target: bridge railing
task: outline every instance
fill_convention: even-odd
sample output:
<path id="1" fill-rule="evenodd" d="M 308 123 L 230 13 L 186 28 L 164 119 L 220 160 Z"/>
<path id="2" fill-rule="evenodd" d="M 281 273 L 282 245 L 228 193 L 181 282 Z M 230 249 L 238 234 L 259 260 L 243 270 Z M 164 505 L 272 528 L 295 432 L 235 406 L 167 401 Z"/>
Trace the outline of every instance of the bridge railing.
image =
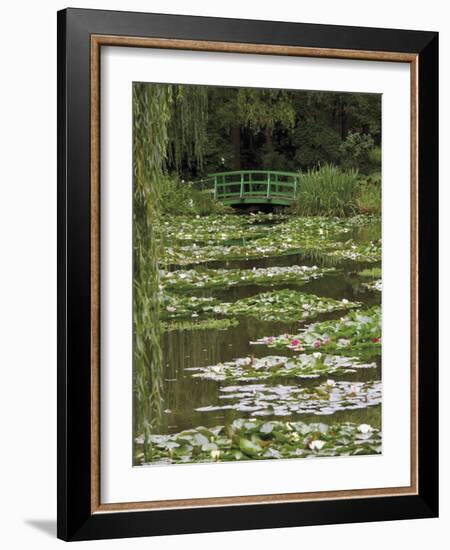
<path id="1" fill-rule="evenodd" d="M 273 199 L 277 199 L 287 201 L 293 201 L 296 195 L 299 176 L 295 173 L 287 172 L 252 170 L 217 173 L 208 175 L 208 179 L 212 180 L 214 187 L 214 195 L 217 200 L 224 201 L 231 200 L 236 201 L 253 198 L 261 199 L 265 199 L 269 202 Z"/>

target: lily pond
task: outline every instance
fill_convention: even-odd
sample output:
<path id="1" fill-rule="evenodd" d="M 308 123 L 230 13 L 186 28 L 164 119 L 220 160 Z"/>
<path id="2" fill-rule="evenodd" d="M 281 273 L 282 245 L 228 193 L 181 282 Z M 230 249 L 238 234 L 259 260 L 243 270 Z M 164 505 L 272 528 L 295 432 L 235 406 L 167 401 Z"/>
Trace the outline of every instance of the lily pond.
<path id="1" fill-rule="evenodd" d="M 381 232 L 380 217 L 361 214 L 352 218 L 301 217 L 278 214 L 237 214 L 165 217 L 159 232 L 162 253 L 160 297 L 161 343 L 164 367 L 162 420 L 150 436 L 150 454 L 144 454 L 142 434 L 135 434 L 134 464 L 182 463 L 376 454 L 381 452 Z"/>

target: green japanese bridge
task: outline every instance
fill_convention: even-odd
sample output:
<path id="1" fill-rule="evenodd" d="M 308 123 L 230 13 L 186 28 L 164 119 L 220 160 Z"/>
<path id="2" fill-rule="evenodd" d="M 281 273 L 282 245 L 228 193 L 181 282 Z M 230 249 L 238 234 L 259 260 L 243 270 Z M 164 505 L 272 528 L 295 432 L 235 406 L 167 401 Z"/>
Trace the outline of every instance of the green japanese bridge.
<path id="1" fill-rule="evenodd" d="M 287 206 L 291 205 L 295 199 L 299 180 L 298 173 L 256 170 L 242 170 L 237 171 L 209 174 L 208 179 L 213 185 L 215 199 L 229 206 L 260 204 Z"/>

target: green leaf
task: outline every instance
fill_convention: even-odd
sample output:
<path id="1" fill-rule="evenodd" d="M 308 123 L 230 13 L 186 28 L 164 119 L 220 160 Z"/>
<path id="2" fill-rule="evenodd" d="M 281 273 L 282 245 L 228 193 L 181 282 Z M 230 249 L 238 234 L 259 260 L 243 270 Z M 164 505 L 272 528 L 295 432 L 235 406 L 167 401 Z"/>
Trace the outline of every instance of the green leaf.
<path id="1" fill-rule="evenodd" d="M 273 431 L 274 427 L 273 423 L 271 422 L 266 422 L 268 423 L 264 423 L 260 428 L 260 432 L 264 434 L 269 434 Z"/>
<path id="2" fill-rule="evenodd" d="M 204 435 L 200 433 L 196 433 L 193 437 L 192 440 L 195 445 L 202 446 L 207 445 L 209 442 L 208 438 Z"/>
<path id="3" fill-rule="evenodd" d="M 260 454 L 262 450 L 262 448 L 257 444 L 249 439 L 241 438 L 239 441 L 239 446 L 241 451 L 247 455 L 252 456 L 256 456 Z"/>

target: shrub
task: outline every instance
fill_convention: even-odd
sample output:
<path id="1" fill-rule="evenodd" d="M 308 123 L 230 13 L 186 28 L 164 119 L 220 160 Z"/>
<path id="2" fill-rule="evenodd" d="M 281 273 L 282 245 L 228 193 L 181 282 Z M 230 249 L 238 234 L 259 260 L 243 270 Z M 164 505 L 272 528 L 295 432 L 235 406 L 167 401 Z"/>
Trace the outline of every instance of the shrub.
<path id="1" fill-rule="evenodd" d="M 373 172 L 369 174 L 366 179 L 367 183 L 373 185 L 381 186 L 381 181 L 382 177 L 381 172 Z"/>
<path id="2" fill-rule="evenodd" d="M 215 200 L 211 190 L 207 189 L 198 189 L 194 188 L 191 182 L 181 182 L 173 178 L 166 177 L 161 187 L 161 204 L 163 213 L 174 215 L 204 215 L 228 212 L 230 209 Z"/>
<path id="3" fill-rule="evenodd" d="M 381 147 L 377 146 L 375 147 L 369 151 L 368 159 L 369 163 L 375 167 L 379 170 L 381 166 L 382 154 L 382 152 Z"/>
<path id="4" fill-rule="evenodd" d="M 377 153 L 374 147 L 374 139 L 368 134 L 361 134 L 357 132 L 350 132 L 340 146 L 341 160 L 341 164 L 344 168 L 351 169 L 358 169 L 366 173 L 368 168 L 373 165 L 373 161 L 376 161 Z"/>
<path id="5" fill-rule="evenodd" d="M 357 171 L 353 170 L 343 171 L 338 167 L 331 165 L 325 165 L 316 169 L 300 174 L 296 200 L 295 204 L 291 207 L 291 211 L 296 214 L 304 216 L 314 215 L 337 216 L 350 216 L 355 214 L 358 210 L 357 198 L 359 189 L 359 176 Z"/>

